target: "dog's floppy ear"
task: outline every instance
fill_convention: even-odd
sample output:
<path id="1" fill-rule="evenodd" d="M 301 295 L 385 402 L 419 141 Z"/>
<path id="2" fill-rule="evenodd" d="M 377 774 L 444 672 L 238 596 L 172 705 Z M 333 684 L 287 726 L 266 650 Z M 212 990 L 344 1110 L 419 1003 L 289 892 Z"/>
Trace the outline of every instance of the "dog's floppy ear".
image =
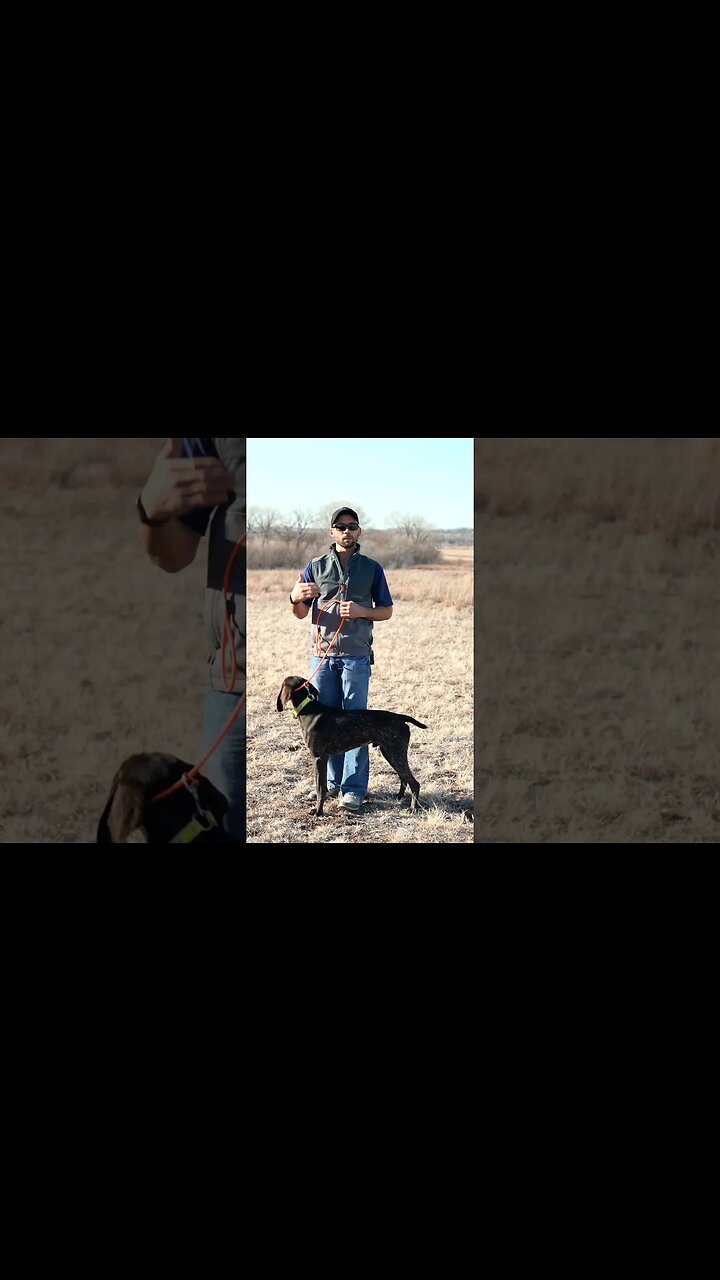
<path id="1" fill-rule="evenodd" d="M 277 711 L 282 712 L 285 708 L 289 699 L 291 698 L 293 687 L 289 678 L 286 678 L 283 683 L 277 701 Z"/>
<path id="2" fill-rule="evenodd" d="M 114 785 L 98 826 L 96 843 L 117 844 L 126 842 L 127 837 L 142 824 L 143 812 L 145 797 L 143 788 L 136 783 L 116 782 Z"/>
<path id="3" fill-rule="evenodd" d="M 114 786 L 99 822 L 96 837 L 96 843 L 101 844 L 113 844 L 110 832 L 108 820 L 114 796 Z"/>

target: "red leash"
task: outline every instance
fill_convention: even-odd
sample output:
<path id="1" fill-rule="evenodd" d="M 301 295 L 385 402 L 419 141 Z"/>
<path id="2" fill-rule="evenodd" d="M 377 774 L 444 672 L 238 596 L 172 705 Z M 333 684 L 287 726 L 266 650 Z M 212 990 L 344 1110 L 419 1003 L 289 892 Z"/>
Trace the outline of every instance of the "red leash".
<path id="1" fill-rule="evenodd" d="M 237 682 L 238 670 L 237 656 L 232 634 L 234 622 L 229 607 L 229 601 L 231 596 L 230 585 L 233 565 L 246 540 L 247 534 L 243 534 L 234 547 L 227 564 L 223 583 L 223 593 L 225 608 L 222 649 L 222 670 L 226 691 L 233 694 Z M 227 735 L 237 720 L 246 703 L 246 693 L 243 693 L 227 723 L 204 758 L 170 787 L 153 797 L 153 801 L 159 801 L 177 792 L 188 783 L 197 786 L 196 777 Z M 231 650 L 230 678 L 228 680 L 227 661 L 227 650 L 229 646 Z"/>

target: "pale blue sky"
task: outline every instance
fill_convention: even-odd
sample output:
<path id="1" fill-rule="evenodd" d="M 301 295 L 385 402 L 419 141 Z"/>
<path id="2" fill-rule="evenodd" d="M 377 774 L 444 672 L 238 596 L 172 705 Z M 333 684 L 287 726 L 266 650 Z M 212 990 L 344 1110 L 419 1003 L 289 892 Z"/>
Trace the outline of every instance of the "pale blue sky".
<path id="1" fill-rule="evenodd" d="M 362 505 L 370 526 L 384 528 L 392 512 L 422 516 L 438 529 L 473 528 L 473 438 L 375 438 L 352 434 L 319 438 L 247 438 L 247 507 L 272 507 L 285 516 L 298 507 L 312 510 L 334 501 Z"/>

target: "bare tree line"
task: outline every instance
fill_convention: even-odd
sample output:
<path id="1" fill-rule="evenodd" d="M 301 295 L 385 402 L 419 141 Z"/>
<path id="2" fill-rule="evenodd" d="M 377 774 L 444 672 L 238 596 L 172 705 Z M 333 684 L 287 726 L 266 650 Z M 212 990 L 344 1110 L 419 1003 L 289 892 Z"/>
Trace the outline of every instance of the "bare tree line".
<path id="1" fill-rule="evenodd" d="M 271 507 L 249 507 L 247 517 L 247 529 L 249 537 L 257 539 L 263 543 L 274 541 L 299 548 L 316 533 L 323 534 L 329 528 L 332 514 L 341 503 L 328 503 L 314 511 L 308 508 L 297 507 L 290 514 L 284 514 Z M 429 541 L 434 530 L 432 525 L 422 516 L 393 511 L 383 532 L 404 537 L 416 543 Z M 356 511 L 360 522 L 365 532 L 378 532 L 372 525 L 370 518 L 358 504 L 351 508 Z"/>
<path id="2" fill-rule="evenodd" d="M 296 566 L 304 560 L 313 546 L 320 550 L 326 542 L 333 512 L 344 504 L 339 499 L 314 510 L 299 504 L 292 512 L 284 513 L 273 507 L 248 507 L 248 566 L 267 568 Z M 351 509 L 356 511 L 363 531 L 362 546 L 367 555 L 378 559 L 387 567 L 424 563 L 436 563 L 441 557 L 432 525 L 422 516 L 398 512 L 392 513 L 384 530 L 374 526 L 368 513 L 359 504 L 351 503 Z"/>
<path id="3" fill-rule="evenodd" d="M 250 538 L 255 538 L 264 544 L 273 541 L 279 541 L 286 545 L 300 547 L 308 538 L 312 525 L 312 513 L 305 510 L 297 509 L 287 518 L 273 508 L 251 508 L 247 512 L 247 533 Z"/>

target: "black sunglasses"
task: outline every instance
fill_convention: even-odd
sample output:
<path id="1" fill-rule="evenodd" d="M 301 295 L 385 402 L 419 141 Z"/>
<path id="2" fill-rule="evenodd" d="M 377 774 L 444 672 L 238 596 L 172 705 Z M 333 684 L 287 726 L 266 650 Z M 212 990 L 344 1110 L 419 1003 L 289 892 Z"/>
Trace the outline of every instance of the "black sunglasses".
<path id="1" fill-rule="evenodd" d="M 350 523 L 346 524 L 338 524 L 334 526 L 337 531 L 343 531 L 348 530 L 353 532 L 358 530 L 360 526 L 356 523 Z"/>

